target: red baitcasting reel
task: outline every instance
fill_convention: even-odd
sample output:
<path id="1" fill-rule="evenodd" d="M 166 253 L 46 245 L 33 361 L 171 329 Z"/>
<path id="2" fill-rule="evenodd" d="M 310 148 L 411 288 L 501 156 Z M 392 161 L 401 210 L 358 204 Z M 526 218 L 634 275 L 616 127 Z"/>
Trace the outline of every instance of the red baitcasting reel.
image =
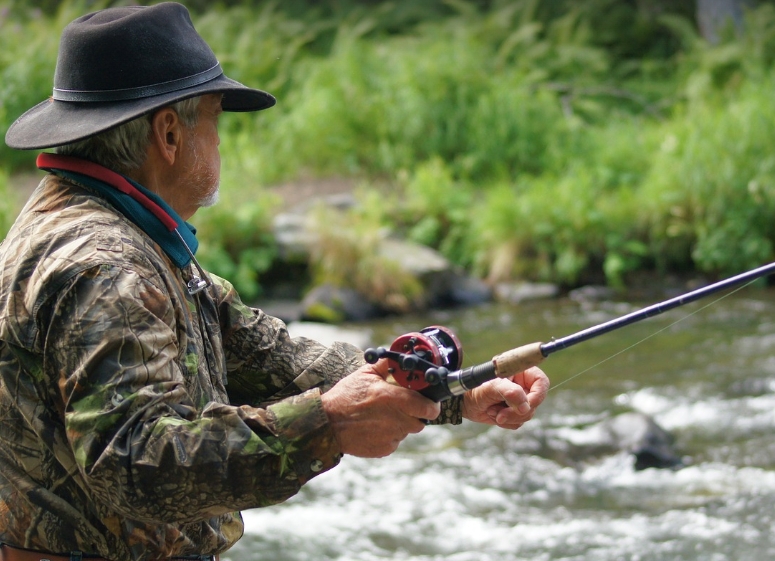
<path id="1" fill-rule="evenodd" d="M 463 352 L 460 342 L 452 331 L 442 326 L 431 326 L 418 331 L 404 334 L 395 339 L 390 348 L 367 349 L 364 355 L 366 361 L 373 364 L 382 358 L 387 358 L 389 366 L 389 372 L 399 385 L 417 391 L 438 402 L 451 396 L 446 386 L 446 377 L 450 372 L 459 370 L 462 364 Z"/>

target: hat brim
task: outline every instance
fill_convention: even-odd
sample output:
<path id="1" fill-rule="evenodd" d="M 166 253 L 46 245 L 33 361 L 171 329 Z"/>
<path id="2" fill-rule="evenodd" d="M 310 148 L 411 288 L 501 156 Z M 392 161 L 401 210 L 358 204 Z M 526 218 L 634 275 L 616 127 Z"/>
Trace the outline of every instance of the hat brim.
<path id="1" fill-rule="evenodd" d="M 167 105 L 189 98 L 211 93 L 223 93 L 222 104 L 224 111 L 240 112 L 259 111 L 275 105 L 276 101 L 272 95 L 260 90 L 249 88 L 236 81 L 222 75 L 217 78 L 197 86 L 151 97 L 122 102 L 94 103 L 56 101 L 51 98 L 38 104 L 19 117 L 9 128 L 5 137 L 6 145 L 16 149 L 43 149 L 73 143 L 122 124 Z"/>

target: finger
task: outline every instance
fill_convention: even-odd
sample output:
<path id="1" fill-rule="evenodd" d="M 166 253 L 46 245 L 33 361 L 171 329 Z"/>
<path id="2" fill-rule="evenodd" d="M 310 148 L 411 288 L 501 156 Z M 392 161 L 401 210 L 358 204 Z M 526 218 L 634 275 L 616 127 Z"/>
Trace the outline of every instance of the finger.
<path id="1" fill-rule="evenodd" d="M 440 415 L 440 404 L 435 402 L 419 393 L 413 390 L 401 387 L 390 385 L 388 391 L 392 400 L 394 400 L 394 405 L 398 410 L 407 415 L 416 419 L 426 419 L 430 420 L 435 419 Z"/>
<path id="2" fill-rule="evenodd" d="M 527 398 L 533 408 L 541 404 L 549 391 L 550 383 L 549 379 L 546 375 L 540 368 L 533 367 L 525 371 L 511 376 L 511 380 L 525 389 L 527 393 Z"/>
<path id="3" fill-rule="evenodd" d="M 369 451 L 364 453 L 362 457 L 380 458 L 385 457 L 390 455 L 397 450 L 400 443 L 403 439 L 394 439 L 394 440 L 378 445 L 374 445 Z"/>
<path id="4" fill-rule="evenodd" d="M 412 434 L 416 434 L 420 432 L 427 426 L 427 422 L 422 419 L 412 418 L 408 424 L 407 431 Z"/>
<path id="5" fill-rule="evenodd" d="M 500 419 L 497 423 L 497 427 L 509 430 L 516 430 L 520 428 L 525 424 L 521 421 L 500 421 Z"/>
<path id="6" fill-rule="evenodd" d="M 531 410 L 526 414 L 521 413 L 503 404 L 497 405 L 490 406 L 487 410 L 487 415 L 494 425 L 504 428 L 511 429 L 515 429 L 520 427 L 532 418 L 535 410 Z"/>
<path id="7" fill-rule="evenodd" d="M 532 414 L 524 415 L 519 415 L 512 409 L 502 404 L 498 405 L 492 405 L 487 410 L 487 414 L 492 424 L 502 428 L 515 430 L 520 427 L 532 417 Z"/>
<path id="8" fill-rule="evenodd" d="M 490 387 L 500 396 L 502 401 L 510 408 L 524 415 L 530 412 L 531 408 L 526 392 L 522 386 L 508 379 L 495 379 Z"/>
<path id="9" fill-rule="evenodd" d="M 521 386 L 509 380 L 503 380 L 506 384 L 499 382 L 497 385 L 493 384 L 493 389 L 497 390 L 503 397 L 503 402 L 492 405 L 488 410 L 488 416 L 499 426 L 506 428 L 517 428 L 529 420 L 534 416 L 536 409 L 529 401 L 529 397 Z"/>
<path id="10" fill-rule="evenodd" d="M 524 414 L 508 407 L 503 407 L 496 412 L 495 423 L 499 426 L 510 428 L 516 428 L 528 421 L 533 417 L 535 410 L 531 409 L 528 413 Z"/>
<path id="11" fill-rule="evenodd" d="M 440 414 L 440 404 L 432 401 L 416 391 L 412 390 L 393 384 L 388 384 L 385 389 L 390 399 L 395 399 L 400 405 L 399 410 L 408 415 L 415 418 L 432 420 L 437 418 Z M 388 359 L 381 359 L 373 365 L 364 365 L 361 369 L 366 372 L 374 373 L 386 381 L 390 376 Z"/>
<path id="12" fill-rule="evenodd" d="M 399 419 L 395 419 L 391 426 L 382 431 L 381 435 L 384 439 L 382 445 L 385 449 L 389 449 L 391 452 L 398 448 L 399 444 L 410 434 L 416 434 L 420 432 L 425 428 L 426 424 L 420 420 L 406 416 Z"/>
<path id="13" fill-rule="evenodd" d="M 533 408 L 538 407 L 544 400 L 550 388 L 550 380 L 540 368 L 534 367 L 524 373 L 524 379 L 527 383 L 527 390 L 528 388 L 527 398 Z"/>
<path id="14" fill-rule="evenodd" d="M 388 360 L 383 358 L 379 360 L 374 365 L 368 364 L 364 365 L 362 369 L 369 371 L 381 377 L 382 379 L 387 380 L 390 376 L 389 365 Z"/>

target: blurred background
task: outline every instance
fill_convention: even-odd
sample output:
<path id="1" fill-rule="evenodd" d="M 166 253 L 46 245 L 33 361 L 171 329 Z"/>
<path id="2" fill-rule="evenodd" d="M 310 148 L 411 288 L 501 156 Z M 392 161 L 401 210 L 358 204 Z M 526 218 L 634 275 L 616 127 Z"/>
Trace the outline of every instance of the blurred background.
<path id="1" fill-rule="evenodd" d="M 198 30 L 214 48 L 228 76 L 271 92 L 280 100 L 272 110 L 248 115 L 225 115 L 222 128 L 223 202 L 194 219 L 202 235 L 201 258 L 212 270 L 233 280 L 247 300 L 259 298 L 290 267 L 304 290 L 321 283 L 349 284 L 376 302 L 395 301 L 394 310 L 422 301 L 422 288 L 401 267 L 377 258 L 373 247 L 387 236 L 406 239 L 437 251 L 453 265 L 490 284 L 517 279 L 555 283 L 567 289 L 594 282 L 621 289 L 642 278 L 698 272 L 713 277 L 751 268 L 772 258 L 775 235 L 775 105 L 771 102 L 775 73 L 775 2 L 732 0 L 361 0 L 186 1 Z M 0 133 L 24 110 L 49 97 L 61 28 L 76 16 L 117 2 L 28 0 L 0 3 Z M 315 245 L 295 261 L 279 250 L 272 222 L 290 197 L 346 192 L 357 202 L 315 221 Z M 10 190 L 0 209 L 0 233 L 5 231 L 18 210 L 18 185 L 34 184 L 39 177 L 27 178 L 36 154 L 1 148 L 0 187 Z"/>
<path id="2" fill-rule="evenodd" d="M 331 322 L 362 345 L 387 344 L 400 334 L 434 324 L 449 324 L 463 342 L 467 365 L 531 341 L 563 336 L 662 298 L 772 261 L 775 235 L 775 2 L 760 0 L 322 0 L 184 1 L 200 34 L 211 44 L 228 76 L 276 95 L 278 106 L 258 114 L 224 114 L 221 126 L 222 202 L 195 215 L 203 265 L 235 283 L 243 298 L 287 318 Z M 775 359 L 772 355 L 775 295 L 766 280 L 719 301 L 702 302 L 558 354 L 545 363 L 554 385 L 586 372 L 551 392 L 539 416 L 517 434 L 471 426 L 427 428 L 384 461 L 344 459 L 342 467 L 320 477 L 284 506 L 246 513 L 247 535 L 227 557 L 235 560 L 560 560 L 764 559 L 774 557 L 772 504 L 775 497 Z M 21 0 L 0 2 L 0 132 L 24 111 L 50 96 L 60 30 L 76 16 L 120 2 Z M 34 168 L 35 154 L 9 150 L 0 145 L 0 238 L 41 176 Z M 678 464 L 639 469 L 632 444 L 621 440 L 617 423 L 629 412 L 664 429 Z M 323 286 L 329 293 L 302 308 L 295 305 Z M 342 303 L 344 296 L 360 299 L 357 309 Z"/>

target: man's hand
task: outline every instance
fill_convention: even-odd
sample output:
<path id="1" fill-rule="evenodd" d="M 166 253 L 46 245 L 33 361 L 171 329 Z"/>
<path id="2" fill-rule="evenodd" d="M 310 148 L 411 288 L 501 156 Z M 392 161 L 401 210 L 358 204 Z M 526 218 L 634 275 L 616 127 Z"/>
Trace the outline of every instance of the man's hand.
<path id="1" fill-rule="evenodd" d="M 440 413 L 440 405 L 416 392 L 387 382 L 387 360 L 380 360 L 374 365 L 367 364 L 335 384 L 332 389 L 322 395 L 323 406 L 335 433 L 342 453 L 363 457 L 382 457 L 391 454 L 408 434 L 420 432 L 425 426 L 424 419 L 435 419 Z"/>
<path id="2" fill-rule="evenodd" d="M 471 421 L 494 425 L 504 428 L 517 429 L 533 417 L 536 409 L 543 401 L 549 389 L 549 380 L 545 373 L 536 366 L 509 378 L 498 378 L 490 381 L 464 394 L 463 401 L 463 416 Z"/>

